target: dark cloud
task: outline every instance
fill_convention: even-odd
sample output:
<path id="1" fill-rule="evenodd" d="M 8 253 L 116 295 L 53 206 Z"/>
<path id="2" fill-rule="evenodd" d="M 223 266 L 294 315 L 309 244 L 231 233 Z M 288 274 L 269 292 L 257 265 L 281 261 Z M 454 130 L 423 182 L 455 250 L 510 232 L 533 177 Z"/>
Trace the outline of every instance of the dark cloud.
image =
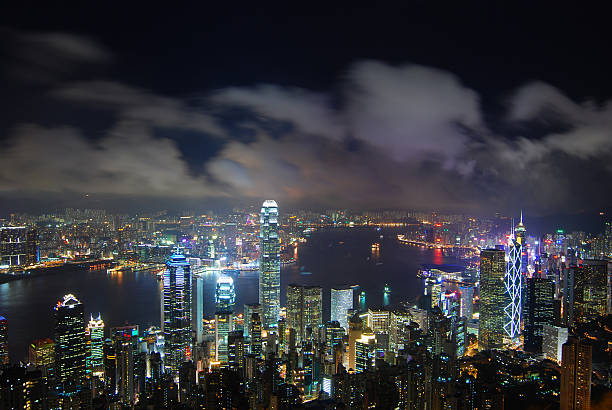
<path id="1" fill-rule="evenodd" d="M 8 77 L 31 83 L 53 83 L 59 80 L 73 75 L 85 65 L 100 64 L 107 64 L 113 61 L 113 55 L 104 47 L 95 41 L 87 37 L 58 32 L 29 32 L 6 28 L 0 28 L 0 33 L 3 37 L 2 46 L 6 55 L 2 64 L 3 70 Z"/>
<path id="2" fill-rule="evenodd" d="M 86 133 L 87 127 L 38 125 L 35 119 L 14 125 L 4 138 L 0 159 L 0 193 L 8 196 L 17 192 L 35 196 L 79 192 L 129 198 L 142 197 L 181 201 L 243 200 L 252 201 L 271 196 L 286 205 L 424 208 L 475 212 L 524 208 L 533 213 L 570 212 L 586 208 L 593 209 L 606 205 L 610 195 L 603 192 L 612 169 L 612 111 L 610 102 L 600 103 L 574 101 L 557 88 L 541 82 L 523 85 L 511 95 L 503 120 L 518 130 L 540 120 L 563 123 L 563 127 L 552 127 L 536 138 L 515 133 L 504 135 L 494 133 L 486 120 L 480 94 L 451 72 L 419 65 L 391 65 L 378 61 L 355 62 L 329 93 L 271 84 L 199 92 L 200 105 L 116 81 L 72 79 L 58 74 L 80 64 L 107 64 L 113 57 L 91 40 L 63 34 L 13 33 L 26 48 L 21 54 L 22 62 L 55 78 L 44 94 L 56 103 L 113 113 L 113 124 L 94 139 Z M 220 148 L 199 155 L 179 147 L 180 136 L 188 131 L 190 140 L 214 138 Z M 248 138 L 236 135 L 236 130 L 249 134 Z M 246 111 L 248 115 L 227 115 Z M 205 143 L 194 145 L 206 150 Z"/>
<path id="3" fill-rule="evenodd" d="M 189 106 L 179 99 L 160 96 L 147 91 L 131 87 L 120 83 L 104 81 L 95 81 L 70 84 L 52 93 L 64 100 L 110 109 L 116 111 L 122 119 L 136 120 L 152 126 L 182 129 L 197 131 L 221 138 L 225 132 L 217 125 L 217 121 L 207 113 Z"/>

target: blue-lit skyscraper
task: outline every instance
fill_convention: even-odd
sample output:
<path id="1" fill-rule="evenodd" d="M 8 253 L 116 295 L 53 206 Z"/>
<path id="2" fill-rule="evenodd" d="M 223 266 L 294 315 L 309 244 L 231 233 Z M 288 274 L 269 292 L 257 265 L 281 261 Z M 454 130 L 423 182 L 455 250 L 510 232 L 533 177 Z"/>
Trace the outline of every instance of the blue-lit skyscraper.
<path id="1" fill-rule="evenodd" d="M 506 275 L 504 279 L 508 302 L 505 307 L 504 329 L 507 335 L 512 339 L 516 338 L 520 333 L 521 320 L 522 298 L 522 240 L 520 236 L 517 238 L 513 229 L 510 236 L 508 246 L 508 262 Z"/>
<path id="2" fill-rule="evenodd" d="M 164 366 L 167 372 L 176 374 L 179 370 L 181 365 L 187 358 L 191 351 L 191 315 L 192 311 L 191 300 L 191 286 L 192 282 L 190 265 L 185 256 L 179 253 L 174 253 L 167 262 L 167 266 L 163 276 L 163 317 L 162 326 L 165 342 L 165 350 Z"/>
<path id="3" fill-rule="evenodd" d="M 262 308 L 262 325 L 265 329 L 276 327 L 278 321 L 280 309 L 280 250 L 278 212 L 278 208 L 277 203 L 273 200 L 265 200 L 262 206 L 260 216 L 260 250 L 261 254 L 260 263 L 259 292 L 259 302 Z"/>

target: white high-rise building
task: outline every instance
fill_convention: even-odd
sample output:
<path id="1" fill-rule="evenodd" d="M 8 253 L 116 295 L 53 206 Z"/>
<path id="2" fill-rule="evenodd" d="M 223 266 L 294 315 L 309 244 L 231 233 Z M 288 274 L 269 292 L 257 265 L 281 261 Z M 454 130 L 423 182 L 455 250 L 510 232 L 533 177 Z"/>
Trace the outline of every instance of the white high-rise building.
<path id="1" fill-rule="evenodd" d="M 549 325 L 544 324 L 543 327 L 543 337 L 542 352 L 545 353 L 547 358 L 560 363 L 562 359 L 562 347 L 568 338 L 568 329 L 566 328 Z"/>
<path id="2" fill-rule="evenodd" d="M 339 322 L 341 327 L 348 331 L 348 321 L 347 312 L 354 308 L 354 303 L 353 288 L 349 287 L 342 287 L 340 288 L 331 288 L 331 321 L 335 321 Z"/>
<path id="3" fill-rule="evenodd" d="M 263 328 L 267 329 L 276 327 L 278 322 L 280 310 L 280 249 L 278 211 L 277 203 L 273 200 L 265 200 L 262 206 L 260 216 L 260 250 L 261 254 L 260 261 L 259 292 L 259 303 L 262 309 L 262 324 Z"/>

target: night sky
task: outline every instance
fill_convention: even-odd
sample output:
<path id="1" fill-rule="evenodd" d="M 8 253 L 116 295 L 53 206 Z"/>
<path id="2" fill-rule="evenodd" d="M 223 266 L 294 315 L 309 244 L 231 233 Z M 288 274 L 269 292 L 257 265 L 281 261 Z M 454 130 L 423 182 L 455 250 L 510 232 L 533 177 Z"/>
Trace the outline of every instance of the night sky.
<path id="1" fill-rule="evenodd" d="M 260 202 L 263 198 L 276 198 L 283 207 L 415 208 L 475 213 L 516 212 L 521 208 L 533 215 L 594 213 L 606 208 L 612 196 L 607 184 L 612 174 L 612 62 L 608 16 L 605 10 L 508 5 L 502 6 L 460 4 L 429 9 L 413 4 L 397 8 L 333 8 L 285 10 L 234 4 L 227 11 L 204 4 L 183 9 L 104 2 L 103 7 L 26 5 L 5 9 L 0 18 L 0 113 L 0 210 L 37 210 L 68 205 L 92 207 L 202 209 Z"/>

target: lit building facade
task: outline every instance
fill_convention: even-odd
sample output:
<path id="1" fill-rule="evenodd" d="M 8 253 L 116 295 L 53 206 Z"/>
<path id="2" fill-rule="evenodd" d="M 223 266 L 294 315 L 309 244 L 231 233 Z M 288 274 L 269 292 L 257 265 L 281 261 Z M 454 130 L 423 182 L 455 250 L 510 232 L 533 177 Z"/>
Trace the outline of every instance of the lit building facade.
<path id="1" fill-rule="evenodd" d="M 84 386 L 86 375 L 86 354 L 87 356 L 85 334 L 84 311 L 83 305 L 73 294 L 67 294 L 54 306 L 55 318 L 55 355 L 54 374 L 58 391 L 64 394 L 70 394 L 80 391 Z"/>
<path id="2" fill-rule="evenodd" d="M 185 256 L 177 253 L 172 255 L 166 264 L 166 269 L 163 275 L 163 313 L 162 330 L 164 334 L 165 346 L 164 366 L 167 372 L 177 374 L 181 365 L 186 359 L 191 350 L 191 320 L 192 304 L 191 286 L 192 282 L 190 265 Z"/>
<path id="3" fill-rule="evenodd" d="M 297 333 L 298 343 L 307 339 L 309 332 L 315 333 L 322 324 L 322 288 L 318 286 L 306 286 L 291 284 L 287 286 L 287 313 L 286 317 L 287 327 L 295 329 Z"/>
<path id="4" fill-rule="evenodd" d="M 543 337 L 542 352 L 546 354 L 547 359 L 556 361 L 557 363 L 561 363 L 562 359 L 562 347 L 566 342 L 568 338 L 568 329 L 566 328 L 550 325 L 543 325 Z"/>
<path id="5" fill-rule="evenodd" d="M 520 256 L 521 262 L 521 267 L 520 271 L 524 276 L 527 272 L 528 260 L 527 237 L 525 224 L 524 226 L 523 221 L 523 215 L 521 210 L 521 214 L 519 224 L 516 225 L 514 232 L 515 239 L 521 246 L 521 252 Z"/>
<path id="6" fill-rule="evenodd" d="M 28 350 L 28 362 L 32 365 L 41 369 L 44 377 L 48 376 L 54 364 L 54 353 L 55 345 L 52 339 L 47 338 L 45 339 L 36 340 L 31 343 Z"/>
<path id="7" fill-rule="evenodd" d="M 249 324 L 250 331 L 249 329 L 250 336 L 248 350 L 250 354 L 256 357 L 260 357 L 262 353 L 263 349 L 262 344 L 262 328 L 260 314 L 257 312 L 253 312 Z"/>
<path id="8" fill-rule="evenodd" d="M 221 275 L 217 280 L 216 284 L 215 295 L 215 303 L 217 312 L 233 312 L 234 308 L 236 294 L 235 292 L 234 281 L 232 277 L 225 275 Z"/>
<path id="9" fill-rule="evenodd" d="M 193 294 L 192 305 L 193 312 L 192 323 L 192 327 L 195 332 L 197 344 L 201 344 L 204 339 L 204 328 L 203 324 L 204 314 L 204 286 L 205 278 L 201 274 L 197 274 L 192 271 L 193 281 Z"/>
<path id="10" fill-rule="evenodd" d="M 331 288 L 330 295 L 331 295 L 330 299 L 331 307 L 330 311 L 331 315 L 331 322 L 336 321 L 346 330 L 348 330 L 348 311 L 354 309 L 353 300 L 353 288 L 349 287 L 345 287 L 343 288 Z"/>
<path id="11" fill-rule="evenodd" d="M 610 289 L 608 282 L 608 262 L 605 260 L 591 260 L 585 259 L 575 265 L 570 267 L 567 273 L 564 298 L 565 302 L 564 310 L 566 311 L 568 323 L 571 327 L 574 323 L 586 322 L 594 319 L 601 315 L 605 315 L 609 311 Z"/>
<path id="12" fill-rule="evenodd" d="M 375 355 L 376 349 L 376 335 L 372 332 L 363 332 L 360 338 L 355 341 L 355 373 L 362 373 L 374 368 Z"/>
<path id="13" fill-rule="evenodd" d="M 386 310 L 374 309 L 368 309 L 367 320 L 367 327 L 371 329 L 375 334 L 382 333 L 389 333 L 390 317 L 390 311 Z"/>
<path id="14" fill-rule="evenodd" d="M 4 317 L 0 315 L 0 365 L 9 365 L 8 342 L 8 320 Z"/>
<path id="15" fill-rule="evenodd" d="M 244 326 L 243 331 L 245 339 L 249 339 L 251 335 L 250 331 L 251 327 L 251 320 L 254 313 L 258 313 L 257 314 L 260 320 L 262 313 L 261 305 L 257 303 L 258 304 L 245 304 L 243 312 L 244 312 Z"/>
<path id="16" fill-rule="evenodd" d="M 479 350 L 500 349 L 503 347 L 505 314 L 504 307 L 506 304 L 504 279 L 506 274 L 506 253 L 501 249 L 485 249 L 481 251 L 480 268 L 480 308 L 478 342 Z"/>
<path id="17" fill-rule="evenodd" d="M 39 259 L 38 246 L 38 235 L 36 229 L 29 229 L 25 227 L 11 227 L 0 227 L 0 267 L 7 267 L 27 265 L 37 263 Z"/>
<path id="18" fill-rule="evenodd" d="M 560 405 L 560 409 L 565 410 L 569 409 L 576 410 L 586 410 L 590 409 L 591 386 L 592 364 L 592 345 L 582 342 L 571 336 L 563 346 L 562 352 L 561 377 L 560 388 L 561 392 Z"/>
<path id="19" fill-rule="evenodd" d="M 88 348 L 87 363 L 87 370 L 97 377 L 102 378 L 104 374 L 104 356 L 103 352 L 104 342 L 104 323 L 99 314 L 96 319 L 91 316 L 86 328 L 86 336 Z"/>
<path id="20" fill-rule="evenodd" d="M 280 306 L 280 244 L 279 231 L 278 208 L 277 203 L 273 200 L 265 200 L 262 206 L 260 216 L 260 250 L 261 254 L 260 261 L 259 294 L 259 303 L 262 307 L 262 326 L 266 329 L 276 327 L 279 318 Z"/>
<path id="21" fill-rule="evenodd" d="M 473 317 L 473 304 L 474 286 L 459 286 L 459 290 L 461 294 L 461 299 L 460 316 L 465 317 L 470 321 Z"/>
<path id="22" fill-rule="evenodd" d="M 543 325 L 554 325 L 554 284 L 552 279 L 533 277 L 526 279 L 525 290 L 525 311 L 523 316 L 524 320 L 524 350 L 532 352 L 542 352 L 543 336 Z"/>
<path id="23" fill-rule="evenodd" d="M 514 339 L 518 337 L 520 333 L 521 327 L 523 274 L 522 273 L 522 250 L 521 237 L 516 237 L 514 231 L 510 235 L 508 246 L 508 259 L 507 270 L 504 282 L 507 298 L 504 310 L 505 314 L 504 327 L 506 334 L 510 339 Z"/>
<path id="24" fill-rule="evenodd" d="M 218 311 L 215 315 L 215 352 L 216 360 L 221 363 L 228 363 L 228 339 L 229 333 L 233 331 L 233 326 L 232 313 L 230 312 Z"/>

